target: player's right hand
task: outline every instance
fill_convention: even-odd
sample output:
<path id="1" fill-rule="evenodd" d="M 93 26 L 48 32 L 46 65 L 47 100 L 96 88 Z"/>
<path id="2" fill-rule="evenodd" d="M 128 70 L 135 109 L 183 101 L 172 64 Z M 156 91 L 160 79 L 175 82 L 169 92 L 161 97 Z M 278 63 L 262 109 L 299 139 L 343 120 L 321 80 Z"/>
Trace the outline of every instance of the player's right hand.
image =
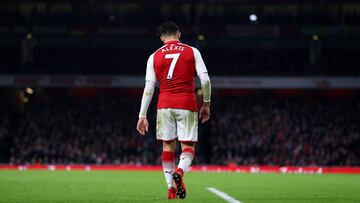
<path id="1" fill-rule="evenodd" d="M 143 117 L 142 117 L 140 118 L 139 118 L 136 129 L 137 129 L 137 130 L 141 135 L 145 135 L 146 132 L 147 134 L 148 130 L 149 124 L 147 119 Z"/>
<path id="2" fill-rule="evenodd" d="M 199 118 L 201 121 L 201 123 L 204 123 L 209 120 L 210 116 L 210 104 L 211 103 L 207 102 L 203 104 L 201 110 L 200 108 L 200 113 Z"/>

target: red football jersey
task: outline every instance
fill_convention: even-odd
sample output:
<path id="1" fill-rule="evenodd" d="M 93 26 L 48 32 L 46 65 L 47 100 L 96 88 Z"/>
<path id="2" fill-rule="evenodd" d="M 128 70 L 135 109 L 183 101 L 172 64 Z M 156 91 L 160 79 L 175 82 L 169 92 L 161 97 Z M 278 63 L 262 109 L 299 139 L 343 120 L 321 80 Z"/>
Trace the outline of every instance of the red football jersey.
<path id="1" fill-rule="evenodd" d="M 197 107 L 196 98 L 194 92 L 194 80 L 195 72 L 199 75 L 207 72 L 205 65 L 199 51 L 195 48 L 175 40 L 167 42 L 149 57 L 147 65 L 146 80 L 149 81 L 159 82 L 160 91 L 157 108 L 159 109 L 164 108 L 168 108 L 183 109 L 193 111 L 197 111 Z"/>

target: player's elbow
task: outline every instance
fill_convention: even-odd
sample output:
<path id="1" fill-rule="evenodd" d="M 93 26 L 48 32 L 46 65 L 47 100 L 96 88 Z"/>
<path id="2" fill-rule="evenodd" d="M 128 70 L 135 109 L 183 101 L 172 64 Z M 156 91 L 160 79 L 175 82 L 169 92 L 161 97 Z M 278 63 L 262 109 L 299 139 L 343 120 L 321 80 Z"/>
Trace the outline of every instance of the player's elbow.
<path id="1" fill-rule="evenodd" d="M 144 90 L 145 90 L 144 93 L 145 91 L 148 95 L 150 93 L 151 95 L 154 91 L 155 87 L 155 82 L 151 81 L 146 81 L 145 87 Z"/>
<path id="2" fill-rule="evenodd" d="M 211 83 L 210 80 L 208 73 L 203 73 L 199 75 L 200 81 L 202 86 L 206 84 L 210 84 Z"/>
<path id="3" fill-rule="evenodd" d="M 210 102 L 211 98 L 211 84 L 210 79 L 207 73 L 202 73 L 204 74 L 199 75 L 201 84 L 201 86 L 203 94 L 203 98 L 204 102 Z"/>

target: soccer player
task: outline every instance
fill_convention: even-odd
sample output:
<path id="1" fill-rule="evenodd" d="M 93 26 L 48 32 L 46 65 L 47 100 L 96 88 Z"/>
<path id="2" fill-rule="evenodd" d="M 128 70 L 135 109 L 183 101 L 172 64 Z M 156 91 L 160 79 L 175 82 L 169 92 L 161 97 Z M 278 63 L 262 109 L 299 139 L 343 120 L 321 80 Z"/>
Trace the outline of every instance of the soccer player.
<path id="1" fill-rule="evenodd" d="M 158 80 L 160 91 L 157 107 L 157 118 L 156 131 L 157 139 L 162 141 L 163 145 L 162 160 L 163 171 L 168 188 L 168 199 L 175 199 L 178 197 L 182 199 L 186 197 L 186 189 L 183 180 L 184 174 L 190 166 L 195 154 L 194 152 L 195 144 L 198 140 L 198 118 L 203 123 L 210 119 L 210 112 L 211 85 L 207 70 L 200 53 L 197 49 L 188 45 L 184 44 L 179 41 L 181 34 L 177 25 L 172 22 L 167 22 L 159 26 L 160 38 L 164 45 L 152 54 L 147 61 L 146 76 L 146 82 L 142 99 L 137 129 L 141 135 L 145 135 L 148 130 L 149 125 L 146 117 L 148 108 L 153 96 L 155 84 Z M 203 96 L 203 104 L 201 108 L 199 118 L 196 99 L 194 92 L 194 80 L 195 72 L 200 79 Z M 174 154 L 176 146 L 176 137 L 181 144 L 182 151 L 177 169 L 175 171 Z"/>

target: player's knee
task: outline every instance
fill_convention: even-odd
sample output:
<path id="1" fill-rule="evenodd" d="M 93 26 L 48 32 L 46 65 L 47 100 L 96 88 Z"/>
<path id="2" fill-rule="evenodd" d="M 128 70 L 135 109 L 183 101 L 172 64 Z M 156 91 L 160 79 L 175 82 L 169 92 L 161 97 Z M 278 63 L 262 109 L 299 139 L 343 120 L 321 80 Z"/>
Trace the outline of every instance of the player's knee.
<path id="1" fill-rule="evenodd" d="M 182 147 L 182 151 L 183 150 L 187 148 L 195 149 L 193 148 L 195 148 L 195 144 L 197 143 L 194 142 L 181 142 Z"/>
<path id="2" fill-rule="evenodd" d="M 171 152 L 175 151 L 176 144 L 175 140 L 172 140 L 168 141 L 163 141 L 163 151 L 173 151 Z"/>

